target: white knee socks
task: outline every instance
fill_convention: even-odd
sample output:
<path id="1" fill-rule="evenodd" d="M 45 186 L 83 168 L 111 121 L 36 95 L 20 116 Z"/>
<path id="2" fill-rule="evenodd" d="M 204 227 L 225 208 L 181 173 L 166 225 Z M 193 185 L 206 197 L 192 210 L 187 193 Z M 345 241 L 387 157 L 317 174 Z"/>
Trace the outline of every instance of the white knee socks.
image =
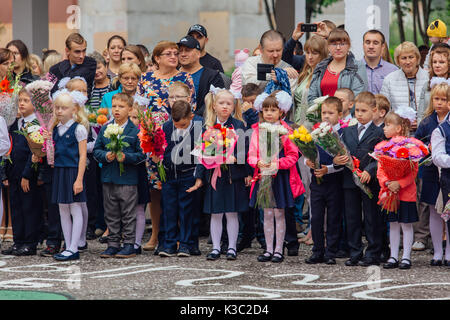
<path id="1" fill-rule="evenodd" d="M 73 203 L 71 204 L 59 204 L 59 208 L 61 220 L 61 224 L 65 240 L 66 250 L 76 253 L 78 250 L 78 246 L 82 232 L 83 222 L 82 203 Z M 67 256 L 72 254 L 64 250 L 62 254 Z"/>

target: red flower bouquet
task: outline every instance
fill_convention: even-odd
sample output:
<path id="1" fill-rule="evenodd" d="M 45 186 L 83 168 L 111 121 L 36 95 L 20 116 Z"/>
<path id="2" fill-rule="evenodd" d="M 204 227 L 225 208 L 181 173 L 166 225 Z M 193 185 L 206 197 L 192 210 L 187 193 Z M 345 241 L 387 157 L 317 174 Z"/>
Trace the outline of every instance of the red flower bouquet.
<path id="1" fill-rule="evenodd" d="M 238 140 L 238 136 L 233 128 L 222 127 L 219 123 L 209 128 L 202 134 L 202 142 L 192 153 L 197 156 L 200 162 L 208 169 L 214 169 L 211 181 L 212 188 L 216 189 L 217 178 L 221 176 L 221 168 L 227 170 L 226 162 L 233 156 L 234 149 Z"/>
<path id="2" fill-rule="evenodd" d="M 159 158 L 158 167 L 158 171 L 162 182 L 166 182 L 166 176 L 162 161 L 167 143 L 164 131 L 162 130 L 162 126 L 164 122 L 168 120 L 168 114 L 163 112 L 154 112 L 153 113 L 151 109 L 143 112 L 139 112 L 140 128 L 138 135 L 140 141 L 140 145 L 144 153 L 148 153 Z"/>
<path id="3" fill-rule="evenodd" d="M 419 140 L 412 137 L 406 137 L 398 136 L 392 138 L 389 140 L 380 142 L 375 146 L 374 151 L 371 156 L 377 160 L 379 165 L 383 170 L 390 181 L 396 181 L 412 173 L 412 174 L 417 175 L 418 169 L 418 162 L 430 153 L 424 143 Z M 390 191 L 387 186 L 381 186 L 378 204 L 381 205 L 382 209 L 391 212 L 397 212 L 400 202 L 398 194 Z"/>

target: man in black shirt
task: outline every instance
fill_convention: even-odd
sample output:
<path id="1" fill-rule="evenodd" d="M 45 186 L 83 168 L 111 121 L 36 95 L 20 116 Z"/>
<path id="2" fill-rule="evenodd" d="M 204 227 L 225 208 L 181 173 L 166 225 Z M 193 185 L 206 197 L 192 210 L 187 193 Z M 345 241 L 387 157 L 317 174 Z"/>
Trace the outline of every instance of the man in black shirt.
<path id="1" fill-rule="evenodd" d="M 206 67 L 217 70 L 222 73 L 224 72 L 221 62 L 216 58 L 206 52 L 205 46 L 208 41 L 206 29 L 200 24 L 196 24 L 191 26 L 188 31 L 188 35 L 192 36 L 198 41 L 200 45 L 201 51 L 200 64 Z"/>
<path id="2" fill-rule="evenodd" d="M 209 91 L 211 84 L 222 89 L 224 87 L 224 83 L 220 75 L 219 71 L 206 67 L 202 66 L 199 61 L 201 52 L 201 48 L 198 41 L 193 37 L 188 35 L 181 39 L 178 44 L 179 48 L 179 60 L 181 67 L 180 71 L 183 71 L 191 74 L 195 86 L 197 101 L 197 106 L 195 113 L 203 117 L 205 106 L 204 98 Z"/>

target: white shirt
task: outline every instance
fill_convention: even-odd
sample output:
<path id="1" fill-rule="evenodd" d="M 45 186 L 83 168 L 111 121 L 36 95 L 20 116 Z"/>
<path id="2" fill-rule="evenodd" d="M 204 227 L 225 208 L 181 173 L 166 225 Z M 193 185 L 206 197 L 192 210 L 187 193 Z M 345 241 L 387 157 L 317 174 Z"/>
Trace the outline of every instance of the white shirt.
<path id="1" fill-rule="evenodd" d="M 364 134 L 370 125 L 371 125 L 372 121 L 372 120 L 370 121 L 364 125 L 363 125 L 358 122 L 358 129 L 362 126 L 364 126 L 364 128 L 359 134 L 358 139 L 361 140 L 361 139 L 364 135 Z"/>
<path id="2" fill-rule="evenodd" d="M 26 125 L 26 124 L 31 122 L 36 119 L 36 117 L 35 113 L 32 113 L 32 114 L 24 118 L 25 117 L 21 117 L 18 121 L 18 129 L 20 130 L 22 126 L 22 124 Z"/>
<path id="3" fill-rule="evenodd" d="M 83 125 L 78 124 L 75 130 L 75 135 L 78 142 L 85 140 L 87 140 L 88 134 L 88 133 L 86 129 Z M 60 121 L 57 126 L 59 136 L 62 136 L 71 126 L 75 121 L 71 119 L 64 124 L 63 125 Z"/>
<path id="4" fill-rule="evenodd" d="M 347 120 L 351 120 L 353 118 L 350 112 L 343 120 L 346 121 Z"/>
<path id="5" fill-rule="evenodd" d="M 442 135 L 440 130 L 437 128 L 433 130 L 431 138 L 432 156 L 433 163 L 438 167 L 443 168 L 450 168 L 450 156 L 446 151 L 445 145 L 446 141 L 446 138 Z"/>
<path id="6" fill-rule="evenodd" d="M 193 124 L 193 121 L 191 120 L 188 127 L 185 129 L 179 129 L 174 127 L 174 131 L 173 129 L 171 140 L 174 141 L 178 141 L 181 137 L 185 138 L 184 137 L 190 130 Z"/>
<path id="7" fill-rule="evenodd" d="M 0 156 L 2 156 L 6 154 L 9 150 L 11 145 L 10 142 L 8 130 L 6 123 L 3 117 L 0 116 Z"/>
<path id="8" fill-rule="evenodd" d="M 95 130 L 93 129 L 95 128 L 90 128 L 92 135 L 93 141 L 87 143 L 87 153 L 92 153 L 94 148 L 97 137 L 97 134 Z"/>

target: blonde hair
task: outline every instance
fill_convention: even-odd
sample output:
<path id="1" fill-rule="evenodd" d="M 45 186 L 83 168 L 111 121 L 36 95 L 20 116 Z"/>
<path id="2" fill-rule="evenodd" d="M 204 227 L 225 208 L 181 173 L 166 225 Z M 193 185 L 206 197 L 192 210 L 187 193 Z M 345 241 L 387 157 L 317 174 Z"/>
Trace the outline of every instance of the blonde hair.
<path id="1" fill-rule="evenodd" d="M 438 47 L 433 48 L 430 54 L 429 61 L 429 79 L 431 79 L 436 76 L 433 69 L 433 59 L 434 55 L 439 54 L 443 55 L 447 57 L 447 65 L 448 67 L 447 76 L 445 77 L 449 78 L 450 72 L 450 49 L 447 47 L 442 46 L 438 46 Z"/>
<path id="2" fill-rule="evenodd" d="M 209 127 L 215 125 L 217 116 L 215 111 L 213 107 L 216 103 L 217 99 L 221 96 L 225 94 L 231 96 L 234 102 L 234 114 L 232 113 L 233 117 L 238 120 L 243 121 L 241 105 L 239 99 L 235 99 L 230 91 L 223 89 L 225 90 L 221 90 L 216 94 L 209 92 L 205 97 L 206 112 L 205 115 L 205 125 Z"/>
<path id="3" fill-rule="evenodd" d="M 113 82 L 113 86 L 117 84 L 117 80 L 118 81 L 120 82 L 120 78 L 126 73 L 132 72 L 138 79 L 140 79 L 142 74 L 141 70 L 137 64 L 133 63 L 124 63 L 120 65 L 118 72 L 117 77 L 114 78 Z"/>
<path id="4" fill-rule="evenodd" d="M 390 102 L 387 97 L 381 94 L 376 94 L 375 96 L 377 108 L 379 110 L 385 110 L 385 115 L 389 112 L 390 108 Z"/>
<path id="5" fill-rule="evenodd" d="M 394 112 L 396 111 L 390 111 L 386 116 L 384 120 L 385 125 L 386 124 L 388 123 L 401 126 L 402 130 L 400 134 L 403 136 L 408 136 L 410 131 L 411 123 L 408 119 L 400 117 L 399 115 Z"/>
<path id="6" fill-rule="evenodd" d="M 38 55 L 34 54 L 30 54 L 29 56 L 30 66 L 31 67 L 33 63 L 37 63 L 36 64 L 39 68 L 41 72 L 41 73 L 37 75 L 39 76 L 43 74 L 43 64 L 42 60 Z"/>
<path id="7" fill-rule="evenodd" d="M 320 54 L 320 60 L 319 62 L 326 58 L 328 55 L 327 47 L 327 43 L 325 39 L 319 36 L 315 35 L 306 41 L 304 48 L 304 52 L 311 51 Z M 312 78 L 313 69 L 305 62 L 302 70 L 299 76 L 298 81 L 299 84 L 306 79 L 308 79 L 307 88 L 309 88 Z"/>
<path id="8" fill-rule="evenodd" d="M 54 52 L 56 53 L 50 53 L 45 59 L 43 63 L 43 74 L 44 74 L 48 73 L 51 67 L 61 61 L 62 56 L 60 53 Z"/>
<path id="9" fill-rule="evenodd" d="M 187 84 L 180 81 L 176 81 L 171 84 L 170 85 L 168 89 L 169 92 L 174 90 L 179 89 L 184 90 L 184 91 L 190 98 L 191 94 L 191 91 L 188 85 Z"/>
<path id="10" fill-rule="evenodd" d="M 87 89 L 87 85 L 86 81 L 81 80 L 83 79 L 78 78 L 74 78 L 70 80 L 69 80 L 66 85 L 65 87 L 70 91 L 74 91 L 74 88 L 72 87 L 75 83 L 80 82 L 84 83 L 86 86 L 86 91 Z"/>
<path id="11" fill-rule="evenodd" d="M 447 98 L 447 103 L 450 99 L 450 86 L 446 83 L 441 83 L 433 87 L 430 94 L 430 99 L 429 104 L 427 108 L 424 113 L 424 118 L 429 116 L 434 113 L 433 97 L 439 95 L 448 97 Z"/>
<path id="12" fill-rule="evenodd" d="M 421 56 L 419 51 L 416 45 L 413 43 L 409 41 L 405 41 L 396 47 L 394 53 L 394 59 L 395 63 L 399 66 L 399 58 L 401 54 L 412 52 L 415 54 L 417 62 L 417 66 L 421 65 L 420 64 Z"/>
<path id="13" fill-rule="evenodd" d="M 74 102 L 73 98 L 72 97 L 69 93 L 61 93 L 53 102 L 54 105 L 69 106 L 74 107 L 76 111 L 73 115 L 74 121 L 82 125 L 88 130 L 89 130 L 89 123 L 88 118 L 83 108 Z M 55 116 L 55 120 L 52 126 L 52 130 L 58 123 L 58 121 Z"/>
<path id="14" fill-rule="evenodd" d="M 357 95 L 356 99 L 355 100 L 355 104 L 358 103 L 364 103 L 368 105 L 368 106 L 372 108 L 376 108 L 377 107 L 375 95 L 373 93 L 366 91 L 364 91 Z"/>

